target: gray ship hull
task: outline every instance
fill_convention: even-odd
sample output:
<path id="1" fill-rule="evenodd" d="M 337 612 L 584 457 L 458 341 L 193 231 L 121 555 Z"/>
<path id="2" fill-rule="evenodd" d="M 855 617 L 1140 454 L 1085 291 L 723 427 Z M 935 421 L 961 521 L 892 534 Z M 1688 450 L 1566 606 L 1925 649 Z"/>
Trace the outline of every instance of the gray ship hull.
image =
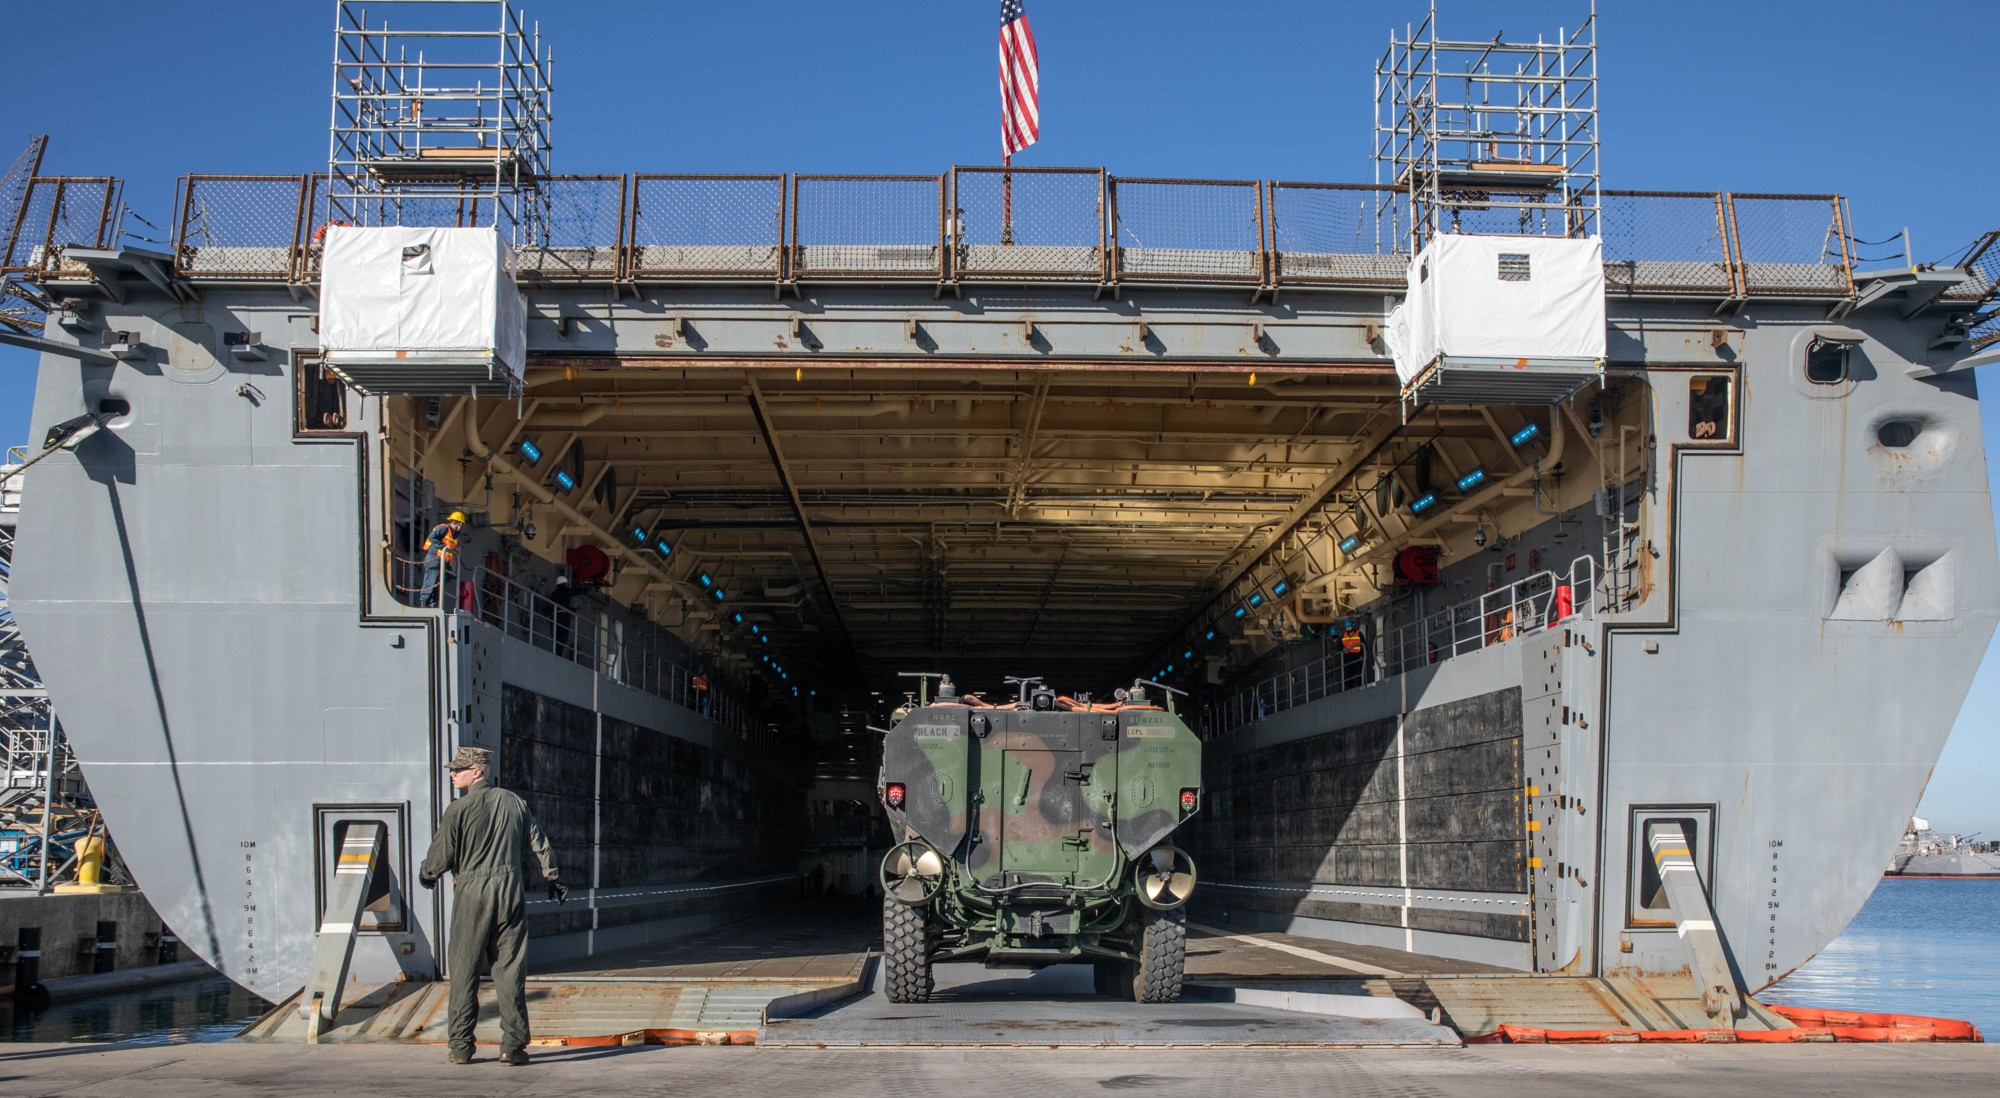
<path id="1" fill-rule="evenodd" d="M 1893 861 L 1884 876 L 1919 877 L 1985 877 L 2000 878 L 2000 854 L 1981 853 L 1970 851 L 1957 851 L 1952 853 L 1899 855 Z"/>
<path id="2" fill-rule="evenodd" d="M 1667 973 L 1690 966 L 1686 935 L 1648 877 L 1647 828 L 1684 825 L 1720 943 L 1745 988 L 1773 983 L 1831 941 L 1868 897 L 1936 761 L 2000 615 L 2000 583 L 1976 388 L 1957 350 L 1934 350 L 1946 317 L 1893 297 L 1858 306 L 1841 287 L 1716 305 L 1675 291 L 1614 298 L 1602 417 L 1589 394 L 1531 410 L 1549 448 L 1501 466 L 1491 500 L 1521 561 L 1472 548 L 1485 517 L 1416 537 L 1445 553 L 1427 612 L 1550 574 L 1577 599 L 1476 610 L 1435 635 L 1410 598 L 1385 589 L 1368 607 L 1368 667 L 1277 654 L 1208 689 L 1208 801 L 1192 829 L 1206 905 L 1237 921 L 1554 973 Z M 523 402 L 346 395 L 344 427 L 327 431 L 301 417 L 318 350 L 309 286 L 225 276 L 156 283 L 160 260 L 129 253 L 44 283 L 89 299 L 93 327 L 130 334 L 130 359 L 79 353 L 77 336 L 51 326 L 32 419 L 38 432 L 115 399 L 130 403 L 97 439 L 32 469 L 21 511 L 12 602 L 92 788 L 146 892 L 192 950 L 259 994 L 278 1001 L 304 983 L 338 824 L 370 817 L 390 824 L 394 888 L 356 947 L 359 979 L 437 976 L 447 898 L 415 888 L 409 872 L 448 796 L 438 762 L 459 744 L 490 746 L 546 824 L 575 893 L 568 908 L 531 904 L 541 950 L 587 952 L 726 921 L 792 883 L 807 776 L 784 736 L 798 712 L 690 688 L 702 618 L 665 619 L 609 598 L 582 614 L 477 578 L 438 611 L 413 607 L 391 560 L 409 523 L 399 470 L 418 465 L 443 499 L 532 505 L 547 528 L 598 529 L 590 503 L 567 501 L 504 459 Z M 647 430 L 699 439 L 723 409 L 748 422 L 742 390 L 796 378 L 786 413 L 805 425 L 816 402 L 884 392 L 919 363 L 943 396 L 925 414 L 973 406 L 1002 375 L 1046 376 L 1100 408 L 1145 377 L 1240 388 L 1245 369 L 1370 381 L 1381 423 L 1397 414 L 1372 331 L 1381 287 L 1331 284 L 1251 307 L 1241 286 L 960 288 L 861 280 L 775 301 L 769 285 L 657 283 L 622 292 L 550 280 L 530 292 L 529 385 L 579 432 L 598 408 L 553 398 L 584 375 L 717 377 L 736 397 L 657 404 Z M 1163 352 L 1133 342 L 1134 301 L 1174 316 L 1186 334 Z M 1824 339 L 1853 346 L 1851 371 L 1832 384 L 1806 378 L 1806 349 Z M 1726 429 L 1697 413 L 1692 379 L 1729 379 Z M 689 577 L 630 563 L 635 604 Z M 957 453 L 949 419 L 920 437 L 947 469 Z M 830 665 L 845 658 L 838 638 L 814 642 Z M 1084 463 L 1123 485 L 1115 459 Z"/>

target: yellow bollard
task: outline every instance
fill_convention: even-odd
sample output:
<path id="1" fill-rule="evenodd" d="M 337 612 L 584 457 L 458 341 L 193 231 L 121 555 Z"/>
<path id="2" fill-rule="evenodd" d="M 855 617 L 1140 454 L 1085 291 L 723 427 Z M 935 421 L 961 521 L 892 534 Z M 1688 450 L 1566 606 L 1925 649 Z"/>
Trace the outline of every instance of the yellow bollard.
<path id="1" fill-rule="evenodd" d="M 75 882 L 55 885 L 53 891 L 57 893 L 74 894 L 91 894 L 114 893 L 124 891 L 122 886 L 103 883 L 101 879 L 106 844 L 100 836 L 92 835 L 79 840 L 75 847 L 77 862 L 77 878 Z"/>

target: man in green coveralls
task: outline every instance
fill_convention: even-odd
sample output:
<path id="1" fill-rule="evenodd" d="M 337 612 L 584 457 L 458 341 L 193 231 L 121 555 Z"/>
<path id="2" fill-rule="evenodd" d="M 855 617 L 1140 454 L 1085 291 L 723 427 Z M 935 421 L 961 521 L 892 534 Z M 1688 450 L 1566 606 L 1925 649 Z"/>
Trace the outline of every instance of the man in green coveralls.
<path id="1" fill-rule="evenodd" d="M 420 884 L 429 889 L 448 871 L 454 874 L 454 898 L 447 958 L 451 983 L 448 1006 L 449 1061 L 460 1065 L 471 1062 L 479 978 L 490 962 L 501 1028 L 501 1062 L 516 1066 L 528 1063 L 529 1026 L 525 1007 L 523 962 L 527 940 L 522 869 L 525 855 L 532 850 L 552 898 L 560 903 L 566 896 L 547 841 L 521 797 L 490 783 L 491 751 L 461 746 L 448 764 L 453 788 L 464 793 L 445 809 L 419 873 Z"/>

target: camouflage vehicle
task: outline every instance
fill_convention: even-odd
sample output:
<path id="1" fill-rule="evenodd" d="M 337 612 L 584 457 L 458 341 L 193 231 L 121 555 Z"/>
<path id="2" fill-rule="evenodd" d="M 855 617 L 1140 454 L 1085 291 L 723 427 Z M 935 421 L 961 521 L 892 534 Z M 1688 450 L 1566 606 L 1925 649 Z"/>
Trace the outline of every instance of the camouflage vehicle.
<path id="1" fill-rule="evenodd" d="M 884 858 L 884 976 L 889 999 L 901 1003 L 924 1001 L 931 994 L 933 962 L 979 960 L 990 966 L 1040 966 L 1068 962 L 1092 962 L 1099 992 L 1147 1003 L 1173 1002 L 1181 991 L 1186 935 L 1184 906 L 1195 885 L 1195 869 L 1188 855 L 1165 841 L 1201 804 L 1201 743 L 1171 709 L 1149 704 L 1143 681 L 1106 704 L 1059 696 L 1035 679 L 1019 680 L 1020 698 L 998 707 L 958 694 L 945 678 L 936 697 L 910 709 L 885 736 L 879 792 L 901 840 Z"/>

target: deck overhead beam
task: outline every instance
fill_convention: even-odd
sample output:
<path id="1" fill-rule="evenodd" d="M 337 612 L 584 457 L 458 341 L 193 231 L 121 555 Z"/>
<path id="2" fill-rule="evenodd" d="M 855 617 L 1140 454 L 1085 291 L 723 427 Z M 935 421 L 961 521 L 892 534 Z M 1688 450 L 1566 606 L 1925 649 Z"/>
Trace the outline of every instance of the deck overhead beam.
<path id="1" fill-rule="evenodd" d="M 772 423 L 760 386 L 753 375 L 745 378 L 750 408 L 762 435 L 780 483 L 790 502 L 800 531 L 826 597 L 828 610 L 840 635 L 842 650 L 850 661 L 858 664 L 858 656 L 854 649 L 853 640 L 843 616 L 838 595 L 831 582 L 823 555 L 803 502 L 789 469 L 775 428 Z"/>

